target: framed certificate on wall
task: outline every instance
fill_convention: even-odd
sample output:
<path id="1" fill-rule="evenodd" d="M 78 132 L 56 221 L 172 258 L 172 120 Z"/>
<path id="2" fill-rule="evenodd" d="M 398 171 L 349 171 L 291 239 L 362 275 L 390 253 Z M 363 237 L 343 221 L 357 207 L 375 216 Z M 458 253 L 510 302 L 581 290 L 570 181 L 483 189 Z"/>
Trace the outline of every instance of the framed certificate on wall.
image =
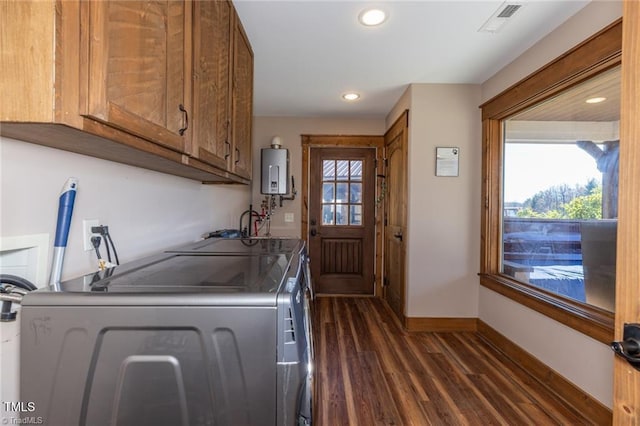
<path id="1" fill-rule="evenodd" d="M 436 147 L 436 176 L 451 176 L 455 177 L 459 176 L 459 148 L 455 147 Z"/>

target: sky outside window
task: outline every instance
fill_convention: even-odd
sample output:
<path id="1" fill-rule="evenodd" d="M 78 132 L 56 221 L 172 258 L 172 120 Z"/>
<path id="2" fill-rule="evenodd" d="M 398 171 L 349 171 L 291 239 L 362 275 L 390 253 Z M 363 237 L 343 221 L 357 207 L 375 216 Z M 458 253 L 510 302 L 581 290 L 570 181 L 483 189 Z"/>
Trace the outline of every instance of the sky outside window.
<path id="1" fill-rule="evenodd" d="M 551 187 L 566 184 L 572 187 L 576 185 L 584 185 L 593 178 L 601 185 L 602 174 L 598 171 L 595 160 L 587 153 L 574 144 L 522 143 L 505 143 L 504 180 L 504 201 L 522 203 L 537 193 Z"/>

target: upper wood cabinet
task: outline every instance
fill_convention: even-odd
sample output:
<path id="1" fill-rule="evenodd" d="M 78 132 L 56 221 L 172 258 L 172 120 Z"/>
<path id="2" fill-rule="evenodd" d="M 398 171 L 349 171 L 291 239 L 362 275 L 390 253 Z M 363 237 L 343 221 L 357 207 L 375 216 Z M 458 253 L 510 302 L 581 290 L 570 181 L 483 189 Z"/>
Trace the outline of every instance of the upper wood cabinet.
<path id="1" fill-rule="evenodd" d="M 231 96 L 230 87 L 232 65 L 231 46 L 231 32 L 233 16 L 233 6 L 228 1 L 195 1 L 193 5 L 193 89 L 193 123 L 190 153 L 195 157 L 205 162 L 226 170 L 230 170 L 231 142 L 231 134 L 229 108 Z"/>
<path id="2" fill-rule="evenodd" d="M 239 23 L 232 4 L 226 1 L 157 0 L 153 1 L 13 1 L 0 1 L 0 19 L 2 52 L 0 59 L 1 135 L 207 182 L 250 182 L 250 176 L 233 152 L 246 150 L 234 136 L 234 131 L 250 136 L 251 111 L 241 126 L 233 122 L 232 81 L 234 73 L 234 33 Z"/>
<path id="3" fill-rule="evenodd" d="M 245 179 L 251 179 L 251 138 L 253 54 L 246 35 L 231 3 L 226 1 L 196 1 L 193 5 L 194 50 L 193 59 L 193 129 L 190 152 L 193 157 L 212 165 L 223 168 Z"/>
<path id="4" fill-rule="evenodd" d="M 88 16 L 88 30 L 81 32 L 83 53 L 88 60 L 81 62 L 81 81 L 86 81 L 86 93 L 81 92 L 82 114 L 181 152 L 185 149 L 184 135 L 188 122 L 188 107 L 185 101 L 185 93 L 190 89 L 185 78 L 185 55 L 189 55 L 188 34 L 185 26 L 186 2 L 173 0 L 149 1 L 125 1 L 91 1 L 82 3 L 82 16 Z"/>
<path id="5" fill-rule="evenodd" d="M 234 69 L 232 83 L 232 116 L 231 121 L 233 128 L 233 171 L 238 175 L 250 179 L 252 170 L 251 130 L 253 101 L 253 54 L 250 44 L 239 19 L 235 19 L 234 24 L 233 65 Z"/>

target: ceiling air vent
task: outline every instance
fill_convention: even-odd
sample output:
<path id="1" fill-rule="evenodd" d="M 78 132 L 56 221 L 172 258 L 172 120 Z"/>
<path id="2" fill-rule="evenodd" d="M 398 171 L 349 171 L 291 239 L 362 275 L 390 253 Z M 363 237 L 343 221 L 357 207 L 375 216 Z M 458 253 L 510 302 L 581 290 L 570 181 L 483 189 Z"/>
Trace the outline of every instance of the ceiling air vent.
<path id="1" fill-rule="evenodd" d="M 478 31 L 481 32 L 497 33 L 502 29 L 509 19 L 513 17 L 516 12 L 522 8 L 523 3 L 513 2 L 504 2 L 488 20 L 482 25 Z"/>
<path id="2" fill-rule="evenodd" d="M 512 17 L 521 6 L 520 4 L 508 4 L 504 6 L 504 7 L 497 16 L 499 18 L 508 18 Z"/>

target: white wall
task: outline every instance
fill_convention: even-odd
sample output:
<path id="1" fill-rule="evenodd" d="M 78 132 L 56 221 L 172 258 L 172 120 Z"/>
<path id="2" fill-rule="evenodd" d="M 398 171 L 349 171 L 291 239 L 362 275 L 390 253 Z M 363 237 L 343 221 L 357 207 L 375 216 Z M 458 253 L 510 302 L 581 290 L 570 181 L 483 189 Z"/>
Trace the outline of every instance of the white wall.
<path id="1" fill-rule="evenodd" d="M 412 93 L 411 86 L 410 84 L 403 93 L 392 109 L 387 115 L 385 122 L 385 129 L 389 129 L 395 122 L 402 113 L 406 110 L 410 110 L 411 106 L 411 95 Z"/>
<path id="2" fill-rule="evenodd" d="M 412 84 L 386 119 L 390 126 L 404 109 L 409 109 L 408 190 L 407 281 L 406 316 L 411 317 L 478 317 L 478 280 L 480 237 L 480 189 L 481 147 L 478 142 L 481 130 L 480 101 L 480 86 L 472 85 Z M 435 177 L 435 149 L 440 146 L 460 147 L 459 177 Z"/>
<path id="3" fill-rule="evenodd" d="M 622 16 L 622 2 L 618 0 L 592 0 L 589 4 L 551 33 L 529 49 L 515 60 L 482 84 L 482 102 L 485 102 L 553 60 L 607 26 Z"/>
<path id="4" fill-rule="evenodd" d="M 93 272 L 97 264 L 94 252 L 84 252 L 82 241 L 82 219 L 100 219 L 102 224 L 108 225 L 122 263 L 151 254 L 172 246 L 196 240 L 205 232 L 220 228 L 236 227 L 239 215 L 249 203 L 249 187 L 238 185 L 204 185 L 195 181 L 6 138 L 0 138 L 0 237 L 48 233 L 52 246 L 55 233 L 59 193 L 68 177 L 75 176 L 79 182 L 62 276 L 62 280 Z M 106 256 L 104 245 L 101 255 Z"/>
<path id="5" fill-rule="evenodd" d="M 383 135 L 385 130 L 384 118 L 358 118 L 354 119 L 334 118 L 265 117 L 254 117 L 253 126 L 253 181 L 252 200 L 254 209 L 260 212 L 260 204 L 264 197 L 260 192 L 260 149 L 270 147 L 272 138 L 277 135 L 281 137 L 284 148 L 289 149 L 290 163 L 290 172 L 294 177 L 296 187 L 298 191 L 298 197 L 293 201 L 285 201 L 282 208 L 277 208 L 273 215 L 271 226 L 271 233 L 275 236 L 289 236 L 300 237 L 301 223 L 302 158 L 301 135 L 305 134 L 316 135 Z M 284 223 L 284 213 L 294 213 L 294 223 Z"/>
<path id="6" fill-rule="evenodd" d="M 10 237 L 39 234 L 49 234 L 50 245 L 53 245 L 57 216 L 59 193 L 67 179 L 74 175 L 79 181 L 62 276 L 63 280 L 90 273 L 98 268 L 95 253 L 83 251 L 82 219 L 100 219 L 102 224 L 108 225 L 122 263 L 159 252 L 169 247 L 197 240 L 203 233 L 220 228 L 236 227 L 239 215 L 249 203 L 250 191 L 249 186 L 231 185 L 208 186 L 195 181 L 5 138 L 0 138 L 0 240 Z M 5 401 L 18 401 L 19 341 L 19 323 L 0 323 L 0 400 Z M 0 408 L 0 419 L 8 422 L 15 415 Z M 50 270 L 52 247 L 49 246 L 47 264 Z M 47 284 L 48 272 L 44 282 L 35 282 L 41 287 Z M 103 244 L 102 255 L 107 256 Z"/>
<path id="7" fill-rule="evenodd" d="M 607 406 L 612 408 L 613 354 L 607 345 L 598 342 L 566 326 L 527 308 L 482 286 L 480 290 L 479 305 L 479 318 Z M 564 24 L 482 85 L 482 101 L 486 101 L 554 59 L 619 18 L 622 12 L 621 2 L 613 1 L 593 1 Z M 480 135 L 476 141 L 480 146 Z"/>

